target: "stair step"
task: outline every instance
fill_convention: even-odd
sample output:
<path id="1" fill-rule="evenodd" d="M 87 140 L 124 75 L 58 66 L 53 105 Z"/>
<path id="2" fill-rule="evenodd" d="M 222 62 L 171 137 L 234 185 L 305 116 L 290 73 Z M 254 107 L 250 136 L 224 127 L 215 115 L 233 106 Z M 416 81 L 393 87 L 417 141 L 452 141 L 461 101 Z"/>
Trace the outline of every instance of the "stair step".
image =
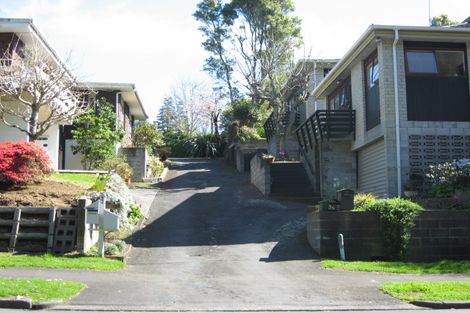
<path id="1" fill-rule="evenodd" d="M 298 201 L 310 203 L 318 202 L 319 198 L 319 195 L 312 185 L 305 168 L 301 162 L 290 162 L 288 163 L 273 163 L 270 168 L 271 180 L 271 196 L 278 198 L 293 201 Z"/>

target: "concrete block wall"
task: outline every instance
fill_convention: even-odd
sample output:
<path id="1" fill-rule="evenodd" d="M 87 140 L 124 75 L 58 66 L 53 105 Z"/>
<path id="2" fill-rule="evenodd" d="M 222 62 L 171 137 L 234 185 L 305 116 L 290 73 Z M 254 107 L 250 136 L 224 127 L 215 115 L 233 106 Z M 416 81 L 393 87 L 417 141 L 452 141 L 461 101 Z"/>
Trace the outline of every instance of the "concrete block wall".
<path id="1" fill-rule="evenodd" d="M 279 151 L 283 150 L 287 152 L 289 157 L 295 160 L 300 160 L 300 149 L 296 135 L 294 129 L 287 129 L 283 144 L 280 143 L 279 135 L 275 135 L 271 137 L 267 144 L 267 149 L 268 153 L 273 154 L 271 155 L 277 156 Z"/>
<path id="2" fill-rule="evenodd" d="M 250 173 L 251 183 L 265 196 L 269 196 L 271 193 L 271 184 L 270 167 L 268 163 L 261 157 L 261 154 L 257 154 L 250 160 Z"/>
<path id="3" fill-rule="evenodd" d="M 127 162 L 133 170 L 133 175 L 131 180 L 135 182 L 141 182 L 147 175 L 147 168 L 149 157 L 146 148 L 140 147 L 120 147 L 119 151 L 125 158 Z"/>
<path id="4" fill-rule="evenodd" d="M 321 173 L 320 177 L 321 187 L 321 195 L 323 198 L 328 197 L 332 197 L 335 193 L 337 187 L 344 188 L 356 189 L 357 184 L 356 165 L 356 159 L 355 152 L 351 152 L 351 145 L 350 141 L 345 140 L 337 141 L 332 140 L 321 143 L 319 159 L 320 157 L 320 169 Z"/>
<path id="5" fill-rule="evenodd" d="M 346 260 L 368 260 L 387 257 L 384 247 L 380 238 L 380 224 L 378 216 L 369 212 L 356 212 L 346 211 L 326 212 L 310 211 L 307 217 L 307 232 L 308 240 L 312 248 L 324 258 L 339 258 L 339 253 L 337 237 L 339 233 L 343 234 L 345 243 Z M 470 214 L 470 210 L 456 211 L 441 210 L 443 211 L 423 211 L 415 220 L 416 225 L 411 232 L 411 237 L 407 253 L 406 259 L 410 261 L 435 261 L 443 259 L 470 260 Z"/>
<path id="6" fill-rule="evenodd" d="M 249 172 L 250 168 L 250 161 L 253 156 L 257 153 L 262 152 L 267 152 L 267 143 L 264 139 L 260 141 L 256 141 L 249 143 L 245 143 L 241 144 L 241 143 L 236 144 L 235 149 L 235 162 L 237 170 L 242 173 L 245 172 Z"/>

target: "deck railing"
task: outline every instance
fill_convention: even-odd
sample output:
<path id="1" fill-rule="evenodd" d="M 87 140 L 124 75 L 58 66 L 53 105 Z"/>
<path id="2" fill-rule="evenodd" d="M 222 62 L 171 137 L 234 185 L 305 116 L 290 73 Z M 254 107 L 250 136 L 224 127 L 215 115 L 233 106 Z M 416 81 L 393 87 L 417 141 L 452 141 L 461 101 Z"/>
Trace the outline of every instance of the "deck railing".
<path id="1" fill-rule="evenodd" d="M 313 114 L 307 120 L 296 129 L 296 133 L 299 144 L 306 152 L 309 147 L 313 149 L 314 144 L 324 140 L 335 139 L 345 139 L 350 135 L 355 136 L 355 110 L 318 110 Z"/>
<path id="2" fill-rule="evenodd" d="M 266 139 L 269 141 L 275 134 L 278 126 L 276 120 L 275 122 L 274 112 L 270 114 L 270 115 L 264 124 L 264 128 L 266 136 Z M 286 110 L 283 114 L 282 121 L 282 127 L 286 127 L 289 122 L 290 114 L 290 110 Z"/>

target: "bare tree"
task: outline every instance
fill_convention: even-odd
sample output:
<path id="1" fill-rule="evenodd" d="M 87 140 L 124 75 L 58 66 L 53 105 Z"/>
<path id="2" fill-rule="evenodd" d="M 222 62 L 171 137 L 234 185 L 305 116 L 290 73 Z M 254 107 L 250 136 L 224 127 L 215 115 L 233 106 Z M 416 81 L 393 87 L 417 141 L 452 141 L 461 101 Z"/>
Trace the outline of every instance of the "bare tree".
<path id="1" fill-rule="evenodd" d="M 203 82 L 189 78 L 184 78 L 177 82 L 172 89 L 172 97 L 176 103 L 179 124 L 178 128 L 191 136 L 195 135 L 204 128 L 205 120 L 205 109 L 204 111 L 205 100 L 207 96 L 207 87 Z"/>
<path id="2" fill-rule="evenodd" d="M 71 122 L 74 117 L 82 112 L 84 108 L 84 93 L 83 88 L 78 88 L 78 80 L 70 73 L 65 64 L 44 51 L 37 43 L 33 43 L 31 47 L 25 48 L 20 46 L 21 41 L 17 40 L 11 42 L 8 48 L 4 51 L 0 64 L 0 121 L 27 134 L 30 141 L 35 141 L 47 131 L 51 126 L 63 121 Z"/>

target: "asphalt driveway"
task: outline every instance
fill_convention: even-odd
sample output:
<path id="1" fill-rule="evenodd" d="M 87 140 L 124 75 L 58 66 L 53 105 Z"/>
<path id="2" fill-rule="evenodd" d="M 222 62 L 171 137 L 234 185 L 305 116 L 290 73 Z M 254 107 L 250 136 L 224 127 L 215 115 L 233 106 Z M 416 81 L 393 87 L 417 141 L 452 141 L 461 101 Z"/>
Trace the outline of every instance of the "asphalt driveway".
<path id="1" fill-rule="evenodd" d="M 126 269 L 116 273 L 82 271 L 18 269 L 0 269 L 0 276 L 37 276 L 77 280 L 86 283 L 90 287 L 62 309 L 118 310 L 289 310 L 410 308 L 411 306 L 383 294 L 375 288 L 380 282 L 423 279 L 444 280 L 458 276 L 425 276 L 348 272 L 322 269 L 317 258 L 306 241 L 305 226 L 306 206 L 299 204 L 277 202 L 264 198 L 249 182 L 249 176 L 232 172 L 218 160 L 190 159 L 177 159 L 153 202 L 145 227 L 130 238 L 134 248 Z"/>

